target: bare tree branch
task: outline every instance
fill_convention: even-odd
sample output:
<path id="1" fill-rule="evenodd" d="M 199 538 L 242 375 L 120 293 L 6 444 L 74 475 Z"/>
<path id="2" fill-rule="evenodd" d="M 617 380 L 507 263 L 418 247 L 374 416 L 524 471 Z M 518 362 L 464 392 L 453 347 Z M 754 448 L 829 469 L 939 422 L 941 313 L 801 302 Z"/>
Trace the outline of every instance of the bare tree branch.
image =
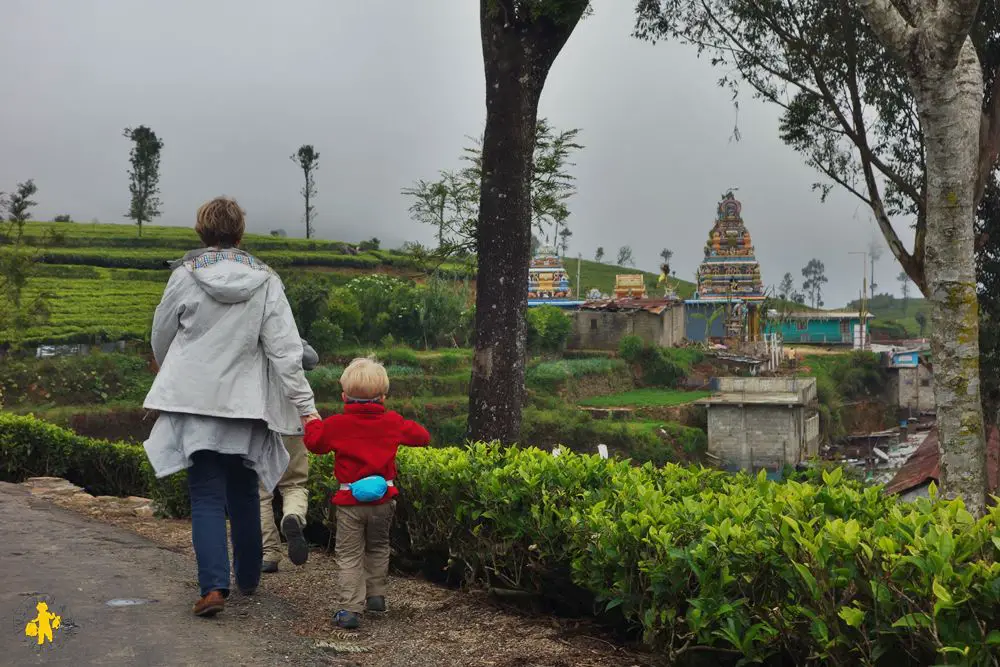
<path id="1" fill-rule="evenodd" d="M 944 62 L 949 68 L 956 64 L 962 46 L 968 38 L 978 12 L 980 0 L 939 0 L 936 22 L 938 36 L 942 41 Z"/>

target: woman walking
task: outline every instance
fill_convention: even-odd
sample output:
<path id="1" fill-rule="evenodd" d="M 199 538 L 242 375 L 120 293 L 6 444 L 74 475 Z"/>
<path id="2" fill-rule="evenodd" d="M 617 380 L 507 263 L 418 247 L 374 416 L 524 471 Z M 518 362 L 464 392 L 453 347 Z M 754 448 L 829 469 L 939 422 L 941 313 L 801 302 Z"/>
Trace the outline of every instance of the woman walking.
<path id="1" fill-rule="evenodd" d="M 199 208 L 195 228 L 205 247 L 177 261 L 153 320 L 151 344 L 159 371 L 143 407 L 161 412 L 144 447 L 158 478 L 187 469 L 192 515 L 192 539 L 196 555 L 201 599 L 193 606 L 195 615 L 212 616 L 223 610 L 230 587 L 230 566 L 226 535 L 226 520 L 229 516 L 236 586 L 245 594 L 253 594 L 259 584 L 262 556 L 258 484 L 271 491 L 283 474 L 289 458 L 279 434 L 300 435 L 305 423 L 317 417 L 313 395 L 302 370 L 302 344 L 280 279 L 270 268 L 239 248 L 245 229 L 245 214 L 234 200 L 219 197 Z"/>

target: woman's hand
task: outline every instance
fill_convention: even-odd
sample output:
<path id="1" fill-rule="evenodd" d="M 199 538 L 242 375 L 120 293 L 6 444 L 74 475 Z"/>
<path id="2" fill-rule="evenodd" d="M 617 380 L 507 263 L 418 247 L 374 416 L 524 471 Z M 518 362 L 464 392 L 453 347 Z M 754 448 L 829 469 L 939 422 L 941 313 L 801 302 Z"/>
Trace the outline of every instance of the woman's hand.
<path id="1" fill-rule="evenodd" d="M 316 413 L 311 414 L 307 415 L 301 417 L 301 421 L 303 428 L 309 423 L 313 421 L 321 420 L 320 414 Z"/>

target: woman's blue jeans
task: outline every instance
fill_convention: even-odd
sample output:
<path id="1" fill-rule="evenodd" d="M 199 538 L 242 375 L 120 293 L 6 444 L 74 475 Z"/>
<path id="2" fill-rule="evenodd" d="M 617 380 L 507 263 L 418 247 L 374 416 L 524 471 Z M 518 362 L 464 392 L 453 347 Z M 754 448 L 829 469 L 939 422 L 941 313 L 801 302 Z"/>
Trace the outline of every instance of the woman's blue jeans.
<path id="1" fill-rule="evenodd" d="M 262 542 L 257 473 L 246 466 L 242 456 L 200 450 L 192 455 L 192 464 L 187 471 L 192 514 L 192 540 L 197 560 L 199 585 L 202 597 L 215 589 L 228 596 L 230 585 L 230 565 L 227 546 L 226 517 L 228 511 L 233 549 L 233 567 L 238 588 L 244 591 L 255 589 L 259 583 L 262 563 Z"/>

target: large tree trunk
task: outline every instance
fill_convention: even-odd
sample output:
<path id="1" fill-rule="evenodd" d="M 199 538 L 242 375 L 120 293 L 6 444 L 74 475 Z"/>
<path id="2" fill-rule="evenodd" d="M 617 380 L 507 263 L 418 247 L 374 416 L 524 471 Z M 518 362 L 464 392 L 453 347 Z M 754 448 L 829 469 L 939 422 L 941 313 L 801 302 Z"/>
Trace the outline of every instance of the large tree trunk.
<path id="1" fill-rule="evenodd" d="M 482 175 L 477 243 L 478 260 L 475 349 L 470 396 L 469 431 L 474 439 L 513 442 L 520 432 L 522 400 L 524 392 L 527 291 L 531 238 L 531 185 L 537 106 L 543 82 L 537 81 L 517 35 L 506 33 L 495 21 L 483 17 L 482 36 L 485 62 L 487 115 L 482 152 Z"/>
<path id="2" fill-rule="evenodd" d="M 559 17 L 538 16 L 535 8 L 518 0 L 480 0 L 480 21 L 485 73 L 487 114 L 482 149 L 482 175 L 477 236 L 478 261 L 475 346 L 469 401 L 469 434 L 472 439 L 514 442 L 519 436 L 524 392 L 527 291 L 528 270 L 531 246 L 531 186 L 538 101 L 551 65 L 585 10 L 588 0 L 574 0 L 562 3 Z"/>
<path id="3" fill-rule="evenodd" d="M 931 304 L 931 339 L 934 367 L 934 383 L 941 451 L 941 484 L 947 497 L 962 496 L 972 514 L 981 514 L 986 503 L 985 446 L 979 375 L 978 309 L 974 252 L 975 187 L 979 152 L 979 133 L 983 95 L 982 71 L 970 40 L 966 40 L 954 69 L 938 67 L 929 59 L 917 64 L 910 76 L 925 138 L 928 192 L 925 271 Z"/>

